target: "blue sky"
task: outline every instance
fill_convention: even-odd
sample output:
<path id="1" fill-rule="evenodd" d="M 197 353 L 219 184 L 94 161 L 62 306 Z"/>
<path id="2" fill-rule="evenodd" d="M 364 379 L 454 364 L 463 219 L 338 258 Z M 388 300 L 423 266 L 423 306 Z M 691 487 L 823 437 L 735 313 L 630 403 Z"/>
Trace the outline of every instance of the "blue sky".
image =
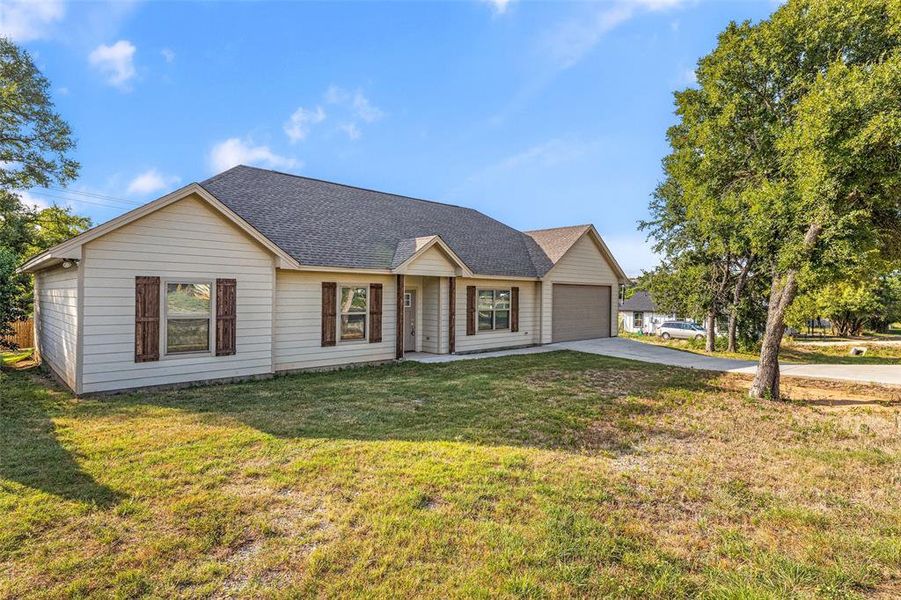
<path id="1" fill-rule="evenodd" d="M 234 164 L 244 163 L 391 192 L 473 207 L 522 230 L 594 222 L 629 275 L 654 267 L 656 260 L 635 223 L 646 216 L 649 196 L 661 176 L 660 160 L 666 153 L 665 130 L 673 121 L 672 91 L 692 84 L 695 61 L 714 47 L 717 33 L 731 20 L 763 19 L 777 6 L 771 1 L 614 0 L 582 3 L 510 1 L 277 3 L 14 2 L 0 3 L 0 30 L 26 47 L 52 83 L 54 102 L 76 132 L 81 173 L 70 192 L 34 189 L 27 198 L 37 203 L 67 203 L 99 223 L 192 181 L 199 181 Z"/>

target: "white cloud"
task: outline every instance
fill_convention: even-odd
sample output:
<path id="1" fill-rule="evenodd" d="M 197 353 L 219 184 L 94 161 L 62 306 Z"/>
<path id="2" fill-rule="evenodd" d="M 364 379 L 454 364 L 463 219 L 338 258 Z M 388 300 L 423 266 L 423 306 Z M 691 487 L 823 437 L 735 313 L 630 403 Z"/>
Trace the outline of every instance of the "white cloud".
<path id="1" fill-rule="evenodd" d="M 482 0 L 492 5 L 493 9 L 496 14 L 504 14 L 512 0 Z"/>
<path id="2" fill-rule="evenodd" d="M 629 4 L 618 4 L 601 10 L 590 19 L 573 19 L 559 24 L 549 35 L 546 39 L 546 50 L 559 67 L 565 69 L 575 65 L 602 39 L 604 35 L 620 24 L 631 18 L 634 12 L 634 7 Z"/>
<path id="3" fill-rule="evenodd" d="M 111 46 L 101 45 L 94 49 L 89 56 L 89 63 L 105 75 L 109 84 L 124 90 L 128 90 L 128 83 L 135 75 L 135 69 L 133 61 L 136 48 L 132 43 L 126 40 L 120 40 Z"/>
<path id="4" fill-rule="evenodd" d="M 326 119 L 326 114 L 322 107 L 318 106 L 314 109 L 308 109 L 300 107 L 291 115 L 289 119 L 284 125 L 284 131 L 293 144 L 306 138 L 312 125 L 320 123 Z"/>
<path id="5" fill-rule="evenodd" d="M 342 123 L 338 125 L 338 129 L 345 133 L 350 140 L 357 140 L 361 137 L 362 133 L 359 128 L 355 123 L 350 122 L 348 123 Z"/>
<path id="6" fill-rule="evenodd" d="M 630 0 L 630 2 L 652 11 L 663 10 L 676 7 L 685 4 L 688 0 Z"/>
<path id="7" fill-rule="evenodd" d="M 3 0 L 0 4 L 0 35 L 7 37 L 17 42 L 26 42 L 48 37 L 54 23 L 61 21 L 65 14 L 65 3 L 61 0 L 28 0 L 24 1 L 10 0 Z"/>
<path id="8" fill-rule="evenodd" d="M 598 146 L 596 141 L 588 142 L 576 140 L 560 139 L 554 139 L 535 145 L 521 152 L 506 158 L 495 165 L 495 169 L 508 170 L 520 167 L 524 165 L 534 165 L 546 167 L 553 166 L 580 158 Z"/>
<path id="9" fill-rule="evenodd" d="M 337 111 L 345 120 L 338 125 L 338 129 L 347 135 L 350 140 L 358 140 L 363 134 L 358 122 L 369 123 L 375 122 L 385 117 L 385 112 L 373 104 L 360 89 L 351 92 L 344 88 L 333 84 L 329 86 L 323 95 L 323 100 L 327 103 L 335 106 Z"/>
<path id="10" fill-rule="evenodd" d="M 272 151 L 267 145 L 255 145 L 250 141 L 233 137 L 214 145 L 210 152 L 208 161 L 211 169 L 216 172 L 220 172 L 240 164 L 256 165 L 279 169 L 301 168 L 302 163 L 296 159 L 279 155 Z"/>
<path id="11" fill-rule="evenodd" d="M 22 203 L 26 205 L 31 206 L 40 210 L 47 208 L 50 206 L 49 202 L 42 198 L 36 196 L 24 190 L 19 190 L 14 192 L 19 196 Z"/>
<path id="12" fill-rule="evenodd" d="M 179 181 L 180 177 L 164 175 L 152 168 L 134 177 L 126 188 L 129 195 L 148 195 L 171 187 Z"/>
<path id="13" fill-rule="evenodd" d="M 590 51 L 594 48 L 606 34 L 631 18 L 641 11 L 658 11 L 673 8 L 684 4 L 687 0 L 620 0 L 612 4 L 608 4 L 594 14 L 587 17 L 583 16 L 559 23 L 544 39 L 543 49 L 561 69 L 565 69 L 574 66 Z"/>
<path id="14" fill-rule="evenodd" d="M 357 90 L 354 95 L 353 100 L 353 108 L 357 116 L 365 122 L 370 123 L 379 120 L 384 116 L 384 112 L 380 109 L 371 104 L 369 100 L 363 95 L 361 91 Z"/>
<path id="15" fill-rule="evenodd" d="M 678 84 L 685 86 L 689 86 L 693 87 L 697 85 L 697 77 L 695 69 L 691 68 L 686 68 L 688 69 L 683 70 L 678 79 Z"/>
<path id="16" fill-rule="evenodd" d="M 468 184 L 508 177 L 513 173 L 534 172 L 538 169 L 548 169 L 579 160 L 596 151 L 600 146 L 600 140 L 584 140 L 568 138 L 555 138 L 529 147 L 524 150 L 501 159 L 481 169 L 467 179 Z"/>
<path id="17" fill-rule="evenodd" d="M 176 56 L 175 52 L 169 48 L 163 48 L 160 52 L 162 56 L 167 63 L 171 63 L 175 60 Z"/>
<path id="18" fill-rule="evenodd" d="M 350 94 L 342 88 L 333 84 L 327 88 L 327 89 L 323 97 L 325 101 L 330 104 L 338 104 L 345 103 L 350 98 Z"/>
<path id="19" fill-rule="evenodd" d="M 373 105 L 367 97 L 359 89 L 352 93 L 345 89 L 333 84 L 328 88 L 323 96 L 324 100 L 329 104 L 342 105 L 352 111 L 355 117 L 365 122 L 370 123 L 381 119 L 385 113 L 379 108 Z"/>

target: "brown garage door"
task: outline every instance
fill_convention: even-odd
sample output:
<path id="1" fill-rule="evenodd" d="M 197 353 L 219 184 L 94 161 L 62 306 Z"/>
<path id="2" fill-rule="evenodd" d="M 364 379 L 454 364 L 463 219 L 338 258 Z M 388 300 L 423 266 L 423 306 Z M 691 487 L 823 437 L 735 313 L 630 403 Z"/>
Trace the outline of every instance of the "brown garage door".
<path id="1" fill-rule="evenodd" d="M 579 340 L 611 336 L 610 322 L 611 316 L 611 286 L 606 286 L 553 284 L 552 337 L 553 342 Z"/>

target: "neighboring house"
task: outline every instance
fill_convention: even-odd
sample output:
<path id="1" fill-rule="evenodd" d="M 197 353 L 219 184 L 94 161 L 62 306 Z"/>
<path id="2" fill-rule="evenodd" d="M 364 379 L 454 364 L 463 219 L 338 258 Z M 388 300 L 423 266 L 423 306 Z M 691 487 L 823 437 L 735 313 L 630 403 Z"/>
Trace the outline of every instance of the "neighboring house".
<path id="1" fill-rule="evenodd" d="M 39 357 L 76 393 L 266 375 L 277 372 L 396 360 L 410 352 L 463 353 L 616 335 L 616 292 L 625 275 L 593 226 L 587 225 L 521 233 L 474 210 L 239 165 L 200 183 L 194 183 L 75 237 L 29 260 L 19 270 L 35 274 L 35 331 Z"/>
<path id="2" fill-rule="evenodd" d="M 619 310 L 619 317 L 624 332 L 654 334 L 657 326 L 667 320 L 672 320 L 676 318 L 675 314 L 660 312 L 656 305 L 648 292 L 639 289 L 628 299 L 620 303 Z"/>

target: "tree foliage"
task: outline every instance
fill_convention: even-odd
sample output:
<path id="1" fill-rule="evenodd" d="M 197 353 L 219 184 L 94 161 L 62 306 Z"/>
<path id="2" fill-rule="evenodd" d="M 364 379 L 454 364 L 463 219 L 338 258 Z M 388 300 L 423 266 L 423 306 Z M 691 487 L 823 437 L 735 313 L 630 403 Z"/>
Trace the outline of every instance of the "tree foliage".
<path id="1" fill-rule="evenodd" d="M 678 122 L 668 133 L 671 151 L 664 161 L 665 177 L 651 203 L 652 218 L 645 225 L 672 264 L 681 264 L 674 257 L 689 257 L 682 263 L 730 274 L 734 282 L 742 261 L 753 260 L 754 278 L 765 281 L 767 314 L 759 368 L 751 393 L 757 397 L 779 397 L 778 350 L 785 327 L 785 317 L 807 272 L 827 273 L 835 278 L 876 256 L 889 260 L 901 253 L 901 4 L 898 0 L 790 0 L 766 20 L 756 23 L 732 23 L 719 35 L 717 47 L 698 62 L 697 88 L 675 93 Z M 716 294 L 710 293 L 710 305 L 716 308 Z"/>
<path id="2" fill-rule="evenodd" d="M 38 186 L 65 185 L 77 176 L 79 164 L 70 157 L 75 145 L 69 126 L 55 111 L 49 95 L 49 82 L 38 70 L 29 54 L 6 38 L 0 37 L 0 334 L 9 331 L 9 322 L 26 317 L 31 309 L 31 284 L 29 275 L 16 275 L 14 268 L 26 258 L 89 227 L 91 220 L 73 214 L 69 209 L 54 207 L 41 210 L 24 205 L 18 191 Z"/>

